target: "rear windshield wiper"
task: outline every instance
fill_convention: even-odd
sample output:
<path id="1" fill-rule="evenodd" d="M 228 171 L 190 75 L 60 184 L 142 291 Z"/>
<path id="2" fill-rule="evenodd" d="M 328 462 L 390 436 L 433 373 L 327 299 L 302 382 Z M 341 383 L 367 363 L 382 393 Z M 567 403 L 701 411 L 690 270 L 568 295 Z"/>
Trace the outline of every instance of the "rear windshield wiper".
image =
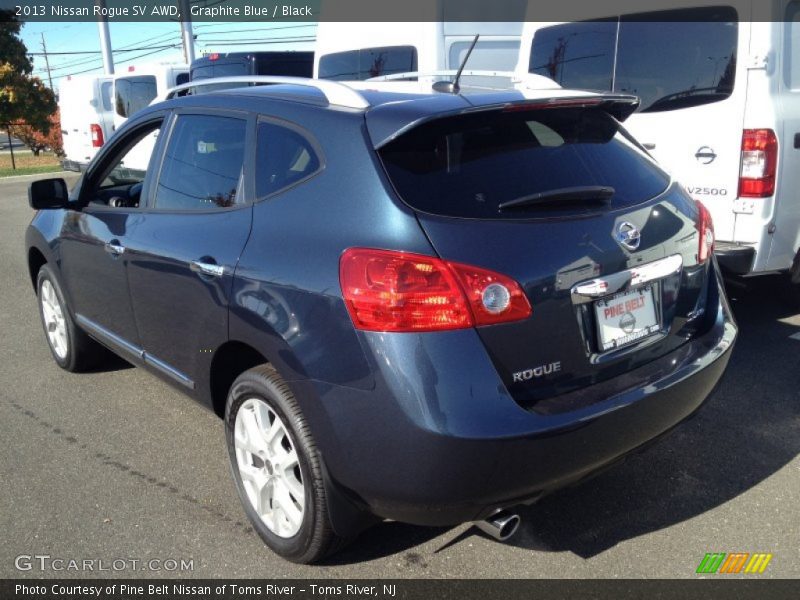
<path id="1" fill-rule="evenodd" d="M 575 187 L 563 188 L 527 195 L 497 205 L 499 210 L 513 209 L 558 202 L 593 202 L 608 203 L 615 192 L 614 188 L 609 186 L 581 186 Z"/>

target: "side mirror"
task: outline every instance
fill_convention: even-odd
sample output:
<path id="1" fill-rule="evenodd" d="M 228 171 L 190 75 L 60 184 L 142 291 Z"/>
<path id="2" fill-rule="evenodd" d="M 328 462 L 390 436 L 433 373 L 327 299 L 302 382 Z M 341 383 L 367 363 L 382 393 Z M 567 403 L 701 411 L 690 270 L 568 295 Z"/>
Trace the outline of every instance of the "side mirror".
<path id="1" fill-rule="evenodd" d="M 53 178 L 35 181 L 30 184 L 28 192 L 29 204 L 33 209 L 45 209 L 66 208 L 67 206 L 69 197 L 67 185 L 63 178 Z"/>

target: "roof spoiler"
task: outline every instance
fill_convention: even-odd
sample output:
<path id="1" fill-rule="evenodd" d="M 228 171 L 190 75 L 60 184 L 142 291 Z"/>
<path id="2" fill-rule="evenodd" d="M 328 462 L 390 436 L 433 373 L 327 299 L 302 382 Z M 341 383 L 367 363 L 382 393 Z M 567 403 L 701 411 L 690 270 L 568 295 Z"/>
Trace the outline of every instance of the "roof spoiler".
<path id="1" fill-rule="evenodd" d="M 640 101 L 637 96 L 620 94 L 601 94 L 576 92 L 575 94 L 555 95 L 535 98 L 522 96 L 509 99 L 490 94 L 483 96 L 474 96 L 435 94 L 428 98 L 417 98 L 407 103 L 391 103 L 377 106 L 368 113 L 368 126 L 375 148 L 379 149 L 409 131 L 426 123 L 455 116 L 485 112 L 516 112 L 544 110 L 573 107 L 597 107 L 622 123 L 638 108 Z M 444 98 L 450 106 L 438 104 L 436 112 L 425 108 L 438 99 L 441 103 Z M 516 91 L 525 94 L 526 90 Z"/>
<path id="2" fill-rule="evenodd" d="M 606 112 L 622 123 L 640 106 L 640 100 L 637 96 L 622 94 L 603 94 L 601 95 L 591 95 L 528 100 L 519 102 L 510 102 L 502 110 L 513 111 L 537 110 L 553 108 L 578 107 L 596 107 Z"/>

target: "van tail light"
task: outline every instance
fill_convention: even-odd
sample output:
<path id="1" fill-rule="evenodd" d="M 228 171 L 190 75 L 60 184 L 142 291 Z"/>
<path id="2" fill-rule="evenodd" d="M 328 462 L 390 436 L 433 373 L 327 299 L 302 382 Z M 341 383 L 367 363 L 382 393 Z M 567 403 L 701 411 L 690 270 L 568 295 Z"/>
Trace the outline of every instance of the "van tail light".
<path id="1" fill-rule="evenodd" d="M 714 247 L 715 237 L 712 219 L 709 211 L 706 206 L 699 201 L 695 201 L 698 209 L 698 219 L 695 226 L 699 234 L 698 261 L 700 263 L 706 262 L 712 254 Z"/>
<path id="2" fill-rule="evenodd" d="M 415 332 L 459 329 L 521 320 L 531 316 L 531 307 L 519 284 L 507 276 L 477 267 L 446 261 L 433 257 L 403 252 L 360 248 L 351 248 L 344 252 L 340 261 L 340 281 L 344 299 L 352 320 L 357 329 L 389 332 Z"/>
<path id="3" fill-rule="evenodd" d="M 760 198 L 772 196 L 774 192 L 778 153 L 778 145 L 776 135 L 772 129 L 745 129 L 743 133 L 741 149 L 741 162 L 739 184 L 739 196 Z"/>
<path id="4" fill-rule="evenodd" d="M 98 148 L 103 146 L 104 142 L 104 137 L 102 129 L 99 124 L 91 124 L 90 127 L 92 147 Z"/>

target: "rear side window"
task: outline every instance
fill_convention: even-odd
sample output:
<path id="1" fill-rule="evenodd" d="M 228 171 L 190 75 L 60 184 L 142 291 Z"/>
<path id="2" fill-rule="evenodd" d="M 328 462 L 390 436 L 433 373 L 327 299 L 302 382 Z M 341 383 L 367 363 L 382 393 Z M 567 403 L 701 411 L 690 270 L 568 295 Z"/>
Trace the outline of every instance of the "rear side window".
<path id="1" fill-rule="evenodd" d="M 155 208 L 170 210 L 199 210 L 233 206 L 244 202 L 240 192 L 246 133 L 246 121 L 241 119 L 206 115 L 179 115 L 171 133 L 157 187 L 155 202 Z"/>
<path id="2" fill-rule="evenodd" d="M 529 71 L 553 79 L 564 87 L 635 94 L 641 98 L 640 112 L 667 111 L 720 101 L 730 96 L 733 90 L 737 56 L 738 28 L 736 11 L 730 7 L 711 7 L 626 15 L 617 20 L 571 23 L 544 28 L 535 33 L 531 53 Z"/>
<path id="3" fill-rule="evenodd" d="M 424 212 L 454 217 L 515 219 L 573 214 L 577 211 L 596 210 L 596 206 L 575 207 L 557 201 L 525 210 L 499 210 L 499 204 L 537 193 L 578 186 L 612 186 L 615 190 L 610 207 L 616 208 L 641 202 L 657 195 L 666 189 L 670 179 L 650 158 L 620 133 L 620 124 L 600 109 L 573 107 L 541 110 L 479 113 L 441 119 L 419 126 L 383 147 L 379 152 L 389 177 L 403 200 L 413 208 Z"/>
<path id="4" fill-rule="evenodd" d="M 309 140 L 295 130 L 269 122 L 259 122 L 258 133 L 256 167 L 257 178 L 256 189 L 257 198 L 261 199 L 291 186 L 309 177 L 318 171 L 321 166 L 320 158 Z"/>
<path id="5" fill-rule="evenodd" d="M 119 77 L 115 82 L 115 105 L 116 113 L 121 116 L 126 118 L 131 116 L 140 110 L 148 106 L 157 95 L 156 78 L 152 76 Z"/>
<path id="6" fill-rule="evenodd" d="M 175 81 L 175 85 L 181 85 L 189 82 L 189 74 L 190 73 L 186 72 L 184 73 L 180 73 L 176 76 Z"/>
<path id="7" fill-rule="evenodd" d="M 365 80 L 370 78 L 400 73 L 417 71 L 417 52 L 414 46 L 395 46 L 386 47 L 367 48 L 330 54 L 321 57 L 319 63 L 319 78 L 337 80 Z"/>

